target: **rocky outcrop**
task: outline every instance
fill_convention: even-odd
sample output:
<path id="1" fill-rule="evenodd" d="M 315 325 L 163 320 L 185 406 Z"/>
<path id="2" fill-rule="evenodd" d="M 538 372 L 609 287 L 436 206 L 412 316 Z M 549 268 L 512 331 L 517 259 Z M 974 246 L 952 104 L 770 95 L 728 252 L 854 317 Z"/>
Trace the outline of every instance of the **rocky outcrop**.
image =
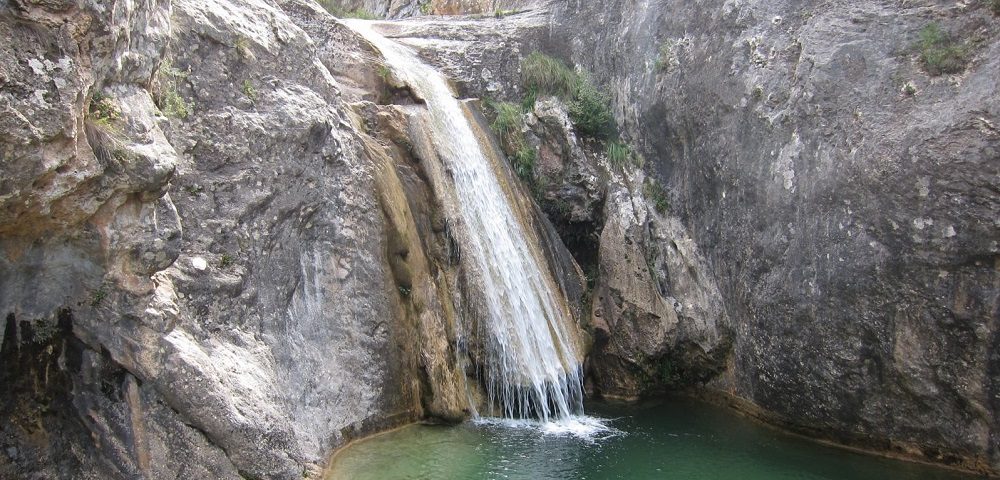
<path id="1" fill-rule="evenodd" d="M 3 63 L 4 138 L 3 225 L 0 235 L 4 326 L 0 352 L 5 390 L 0 396 L 0 475 L 63 478 L 299 478 L 318 475 L 328 453 L 351 438 L 421 418 L 453 422 L 467 417 L 477 394 L 474 367 L 460 361 L 476 341 L 456 320 L 472 314 L 469 272 L 464 270 L 436 189 L 445 177 L 426 132 L 424 102 L 379 66 L 378 52 L 311 2 L 242 2 L 187 0 L 166 4 L 120 5 L 109 11 L 99 6 L 15 5 L 2 9 L 2 24 L 19 43 Z M 578 306 L 582 298 L 579 269 L 530 200 L 518 206 L 565 294 Z"/>
<path id="2" fill-rule="evenodd" d="M 591 71 L 613 97 L 616 115 L 628 138 L 646 154 L 648 166 L 667 189 L 671 213 L 683 221 L 718 284 L 733 335 L 732 367 L 714 387 L 753 403 L 764 417 L 815 436 L 995 473 L 999 462 L 994 382 L 998 299 L 997 148 L 997 23 L 983 4 L 890 5 L 876 2 L 738 2 L 714 3 L 661 1 L 640 9 L 626 3 L 555 3 L 550 48 Z M 930 76 L 920 61 L 920 32 L 933 22 L 955 37 L 968 56 L 960 74 Z"/>
<path id="3" fill-rule="evenodd" d="M 364 126 L 345 101 L 393 94 L 371 64 L 363 65 L 374 53 L 313 3 L 179 1 L 128 6 L 14 4 L 0 11 L 5 37 L 18 39 L 3 60 L 4 155 L 1 307 L 6 320 L 2 344 L 4 391 L 0 398 L 0 477 L 34 475 L 57 478 L 297 478 L 317 474 L 331 449 L 358 435 L 428 416 L 453 420 L 464 417 L 467 400 L 458 394 L 448 310 L 430 276 L 412 231 L 415 214 L 403 203 L 393 164 L 360 129 Z"/>
<path id="4" fill-rule="evenodd" d="M 591 316 L 594 342 L 587 364 L 589 393 L 606 397 L 633 398 L 704 383 L 724 369 L 730 341 L 725 325 L 725 311 L 711 273 L 678 219 L 658 210 L 652 194 L 660 191 L 634 164 L 614 165 L 599 141 L 578 136 L 562 102 L 552 97 L 542 97 L 525 116 L 525 142 L 537 151 L 537 159 L 527 181 L 541 206 L 589 278 L 587 313 Z"/>

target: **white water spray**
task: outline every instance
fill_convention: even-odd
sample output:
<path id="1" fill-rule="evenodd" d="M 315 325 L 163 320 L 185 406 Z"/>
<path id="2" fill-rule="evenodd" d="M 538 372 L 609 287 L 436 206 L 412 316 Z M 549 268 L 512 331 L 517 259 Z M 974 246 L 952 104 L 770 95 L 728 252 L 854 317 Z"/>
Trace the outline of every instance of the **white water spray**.
<path id="1" fill-rule="evenodd" d="M 485 345 L 487 358 L 483 361 L 484 381 L 492 414 L 511 419 L 538 418 L 544 422 L 565 421 L 584 412 L 581 378 L 581 353 L 571 331 L 572 320 L 550 274 L 538 265 L 541 261 L 529 246 L 525 233 L 459 102 L 443 76 L 437 71 L 421 62 L 412 51 L 375 33 L 369 22 L 347 21 L 348 25 L 379 49 L 395 75 L 425 100 L 430 116 L 431 137 L 440 157 L 452 174 L 460 225 L 464 232 L 463 255 L 470 255 L 481 279 L 482 297 L 489 318 L 480 320 L 486 331 Z"/>

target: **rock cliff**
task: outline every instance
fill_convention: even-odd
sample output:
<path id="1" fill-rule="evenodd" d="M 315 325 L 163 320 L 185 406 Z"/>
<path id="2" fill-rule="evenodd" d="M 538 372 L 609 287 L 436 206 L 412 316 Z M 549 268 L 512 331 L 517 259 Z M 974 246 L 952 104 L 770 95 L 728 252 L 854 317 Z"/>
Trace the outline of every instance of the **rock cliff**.
<path id="1" fill-rule="evenodd" d="M 998 22 L 986 2 L 946 3 L 729 1 L 720 3 L 659 1 L 646 4 L 555 2 L 550 50 L 591 71 L 612 94 L 616 116 L 629 138 L 645 152 L 650 172 L 668 188 L 670 211 L 686 225 L 719 288 L 734 340 L 730 369 L 712 386 L 752 403 L 754 413 L 815 436 L 992 472 L 1000 465 L 996 387 L 998 295 L 998 167 Z"/>

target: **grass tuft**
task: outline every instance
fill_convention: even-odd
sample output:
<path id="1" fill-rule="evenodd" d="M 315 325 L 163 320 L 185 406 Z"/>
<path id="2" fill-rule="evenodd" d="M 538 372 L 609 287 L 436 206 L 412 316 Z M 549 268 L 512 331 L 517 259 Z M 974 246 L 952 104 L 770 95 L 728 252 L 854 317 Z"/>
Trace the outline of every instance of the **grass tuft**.
<path id="1" fill-rule="evenodd" d="M 491 129 L 500 140 L 505 152 L 510 152 L 509 161 L 516 174 L 522 179 L 527 180 L 531 178 L 537 156 L 535 149 L 528 145 L 523 135 L 524 119 L 524 111 L 521 105 L 509 102 L 485 101 L 487 108 L 492 111 L 494 118 L 490 125 Z"/>
<path id="2" fill-rule="evenodd" d="M 632 156 L 632 150 L 630 146 L 620 141 L 609 141 L 606 146 L 606 154 L 609 162 L 613 167 L 620 168 L 624 168 L 629 163 Z"/>
<path id="3" fill-rule="evenodd" d="M 600 139 L 612 138 L 616 132 L 616 127 L 607 96 L 594 85 L 587 75 L 578 73 L 571 69 L 562 61 L 538 52 L 532 52 L 522 63 L 522 81 L 526 94 L 523 104 L 526 110 L 532 108 L 538 95 L 553 95 L 565 101 L 568 106 L 568 113 L 576 128 L 581 134 Z"/>
<path id="4" fill-rule="evenodd" d="M 522 63 L 522 70 L 521 74 L 522 82 L 526 89 L 542 94 L 553 95 L 565 99 L 572 98 L 576 91 L 579 82 L 578 75 L 562 61 L 538 52 L 532 52 Z"/>
<path id="5" fill-rule="evenodd" d="M 917 47 L 920 53 L 920 61 L 924 68 L 930 75 L 955 74 L 963 72 L 968 61 L 968 48 L 964 45 L 960 44 L 944 31 L 940 27 L 937 23 L 930 23 L 920 31 Z"/>

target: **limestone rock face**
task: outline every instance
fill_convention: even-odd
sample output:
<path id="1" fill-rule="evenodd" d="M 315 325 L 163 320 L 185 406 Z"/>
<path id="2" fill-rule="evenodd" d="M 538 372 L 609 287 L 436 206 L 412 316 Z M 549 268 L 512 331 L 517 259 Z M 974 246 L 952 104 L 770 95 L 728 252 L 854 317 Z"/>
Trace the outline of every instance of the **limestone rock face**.
<path id="1" fill-rule="evenodd" d="M 363 123 L 347 104 L 388 90 L 367 59 L 374 54 L 313 2 L 193 1 L 70 5 L 13 3 L 0 8 L 5 43 L 0 88 L 2 163 L 0 250 L 0 310 L 5 318 L 1 348 L 4 390 L 0 398 L 0 476 L 62 478 L 300 478 L 317 475 L 331 449 L 354 437 L 428 415 L 452 421 L 465 417 L 468 400 L 458 390 L 448 312 L 417 248 L 422 248 L 407 198 L 390 179 L 396 166 L 359 128 Z M 414 278 L 399 279 L 392 263 L 402 247 Z M 408 235 L 401 248 L 391 231 Z"/>
<path id="2" fill-rule="evenodd" d="M 998 147 L 998 24 L 984 4 L 922 4 L 890 5 L 874 2 L 659 2 L 638 9 L 627 3 L 555 2 L 549 51 L 587 68 L 612 95 L 616 117 L 669 194 L 670 213 L 681 220 L 716 280 L 733 336 L 732 367 L 714 386 L 755 404 L 757 414 L 814 436 L 995 472 L 1000 463 L 996 386 L 998 270 Z M 934 22 L 969 50 L 961 73 L 931 77 L 923 66 L 916 46 L 921 30 Z"/>

